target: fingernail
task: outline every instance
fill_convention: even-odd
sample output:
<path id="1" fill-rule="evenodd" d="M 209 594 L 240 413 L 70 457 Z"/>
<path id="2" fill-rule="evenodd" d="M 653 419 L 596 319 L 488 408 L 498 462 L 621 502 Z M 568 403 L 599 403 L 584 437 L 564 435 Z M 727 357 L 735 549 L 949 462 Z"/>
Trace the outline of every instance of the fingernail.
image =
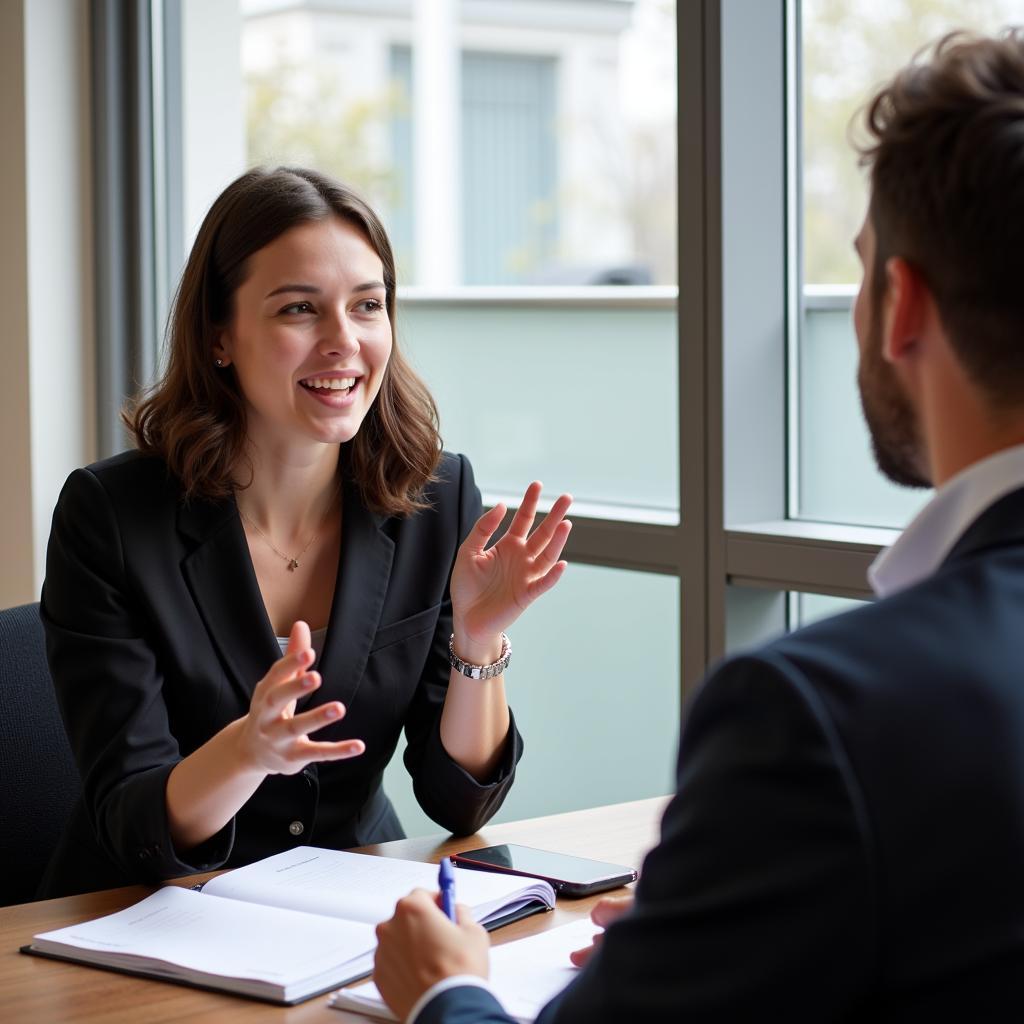
<path id="1" fill-rule="evenodd" d="M 315 687 L 316 683 L 316 678 L 310 675 L 305 675 L 302 680 L 302 685 L 303 689 L 311 689 Z"/>
<path id="2" fill-rule="evenodd" d="M 341 713 L 340 709 L 335 705 L 327 705 L 324 711 L 325 718 L 334 719 L 340 717 Z"/>

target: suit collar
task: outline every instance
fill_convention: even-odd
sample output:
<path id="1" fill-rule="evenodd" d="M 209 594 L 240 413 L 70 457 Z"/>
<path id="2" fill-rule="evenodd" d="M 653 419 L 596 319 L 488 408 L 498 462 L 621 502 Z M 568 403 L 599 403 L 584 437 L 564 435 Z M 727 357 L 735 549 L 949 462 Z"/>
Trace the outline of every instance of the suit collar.
<path id="1" fill-rule="evenodd" d="M 211 639 L 242 698 L 247 703 L 254 687 L 280 653 L 257 582 L 244 532 L 234 499 L 229 498 L 219 502 L 195 500 L 181 506 L 178 516 L 178 530 L 197 544 L 182 562 L 182 571 Z"/>
<path id="2" fill-rule="evenodd" d="M 245 700 L 280 652 L 260 591 L 234 498 L 218 502 L 197 500 L 181 506 L 178 515 L 178 530 L 197 545 L 182 563 L 183 574 L 211 637 L 235 685 Z M 347 476 L 343 484 L 343 515 L 340 559 L 325 644 L 316 663 L 324 684 L 315 696 L 316 704 L 339 699 L 349 706 L 357 692 L 382 612 L 392 566 L 394 543 L 383 529 L 388 517 L 367 510 L 354 483 Z"/>
<path id="3" fill-rule="evenodd" d="M 317 667 L 323 679 L 323 686 L 317 701 L 339 700 L 350 707 L 362 679 L 371 646 L 379 624 L 388 587 L 394 552 L 394 543 L 383 529 L 387 517 L 373 513 L 365 506 L 355 485 L 347 475 L 343 485 L 343 512 L 341 549 L 337 579 L 324 648 Z"/>
<path id="4" fill-rule="evenodd" d="M 970 465 L 944 483 L 891 547 L 882 552 L 869 569 L 869 579 L 879 597 L 888 596 L 924 580 L 940 567 L 976 521 L 1002 498 L 1024 487 L 1024 445 L 1018 445 L 995 453 Z"/>
<path id="5" fill-rule="evenodd" d="M 979 515 L 961 536 L 942 564 L 947 564 L 972 555 L 993 547 L 1024 543 L 1024 488 L 1018 488 L 995 502 Z"/>

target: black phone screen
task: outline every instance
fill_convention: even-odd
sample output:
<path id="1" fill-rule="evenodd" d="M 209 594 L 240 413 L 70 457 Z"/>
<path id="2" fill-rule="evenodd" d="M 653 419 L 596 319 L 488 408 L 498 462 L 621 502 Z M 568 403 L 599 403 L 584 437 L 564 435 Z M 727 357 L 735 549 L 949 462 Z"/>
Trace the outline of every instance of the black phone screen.
<path id="1" fill-rule="evenodd" d="M 568 895 L 581 895 L 616 887 L 636 879 L 636 871 L 630 867 L 512 844 L 504 844 L 465 852 L 454 856 L 454 861 L 461 866 L 486 868 L 537 877 L 550 881 L 557 890 Z"/>

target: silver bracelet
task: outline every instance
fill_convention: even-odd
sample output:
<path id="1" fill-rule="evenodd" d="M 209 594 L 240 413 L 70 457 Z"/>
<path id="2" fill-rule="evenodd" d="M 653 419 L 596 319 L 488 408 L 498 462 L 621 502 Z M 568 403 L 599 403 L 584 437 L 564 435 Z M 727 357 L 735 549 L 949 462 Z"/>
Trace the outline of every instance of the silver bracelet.
<path id="1" fill-rule="evenodd" d="M 449 645 L 449 654 L 451 666 L 462 674 L 472 679 L 483 680 L 493 678 L 502 674 L 508 666 L 511 656 L 511 644 L 507 635 L 502 631 L 501 636 L 502 645 L 501 653 L 497 661 L 485 666 L 468 663 L 459 658 L 454 651 L 454 633 L 450 636 Z"/>

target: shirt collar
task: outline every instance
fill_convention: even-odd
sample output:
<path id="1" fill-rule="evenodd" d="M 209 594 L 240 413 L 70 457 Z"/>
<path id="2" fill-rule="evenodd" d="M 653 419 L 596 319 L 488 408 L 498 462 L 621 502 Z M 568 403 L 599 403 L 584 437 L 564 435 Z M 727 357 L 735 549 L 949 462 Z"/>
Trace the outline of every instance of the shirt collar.
<path id="1" fill-rule="evenodd" d="M 918 583 L 936 571 L 966 529 L 983 512 L 1000 498 L 1024 485 L 1024 445 L 1018 445 L 987 457 L 965 468 L 946 482 L 892 545 L 877 556 L 868 571 L 869 581 L 878 597 L 885 597 Z"/>

